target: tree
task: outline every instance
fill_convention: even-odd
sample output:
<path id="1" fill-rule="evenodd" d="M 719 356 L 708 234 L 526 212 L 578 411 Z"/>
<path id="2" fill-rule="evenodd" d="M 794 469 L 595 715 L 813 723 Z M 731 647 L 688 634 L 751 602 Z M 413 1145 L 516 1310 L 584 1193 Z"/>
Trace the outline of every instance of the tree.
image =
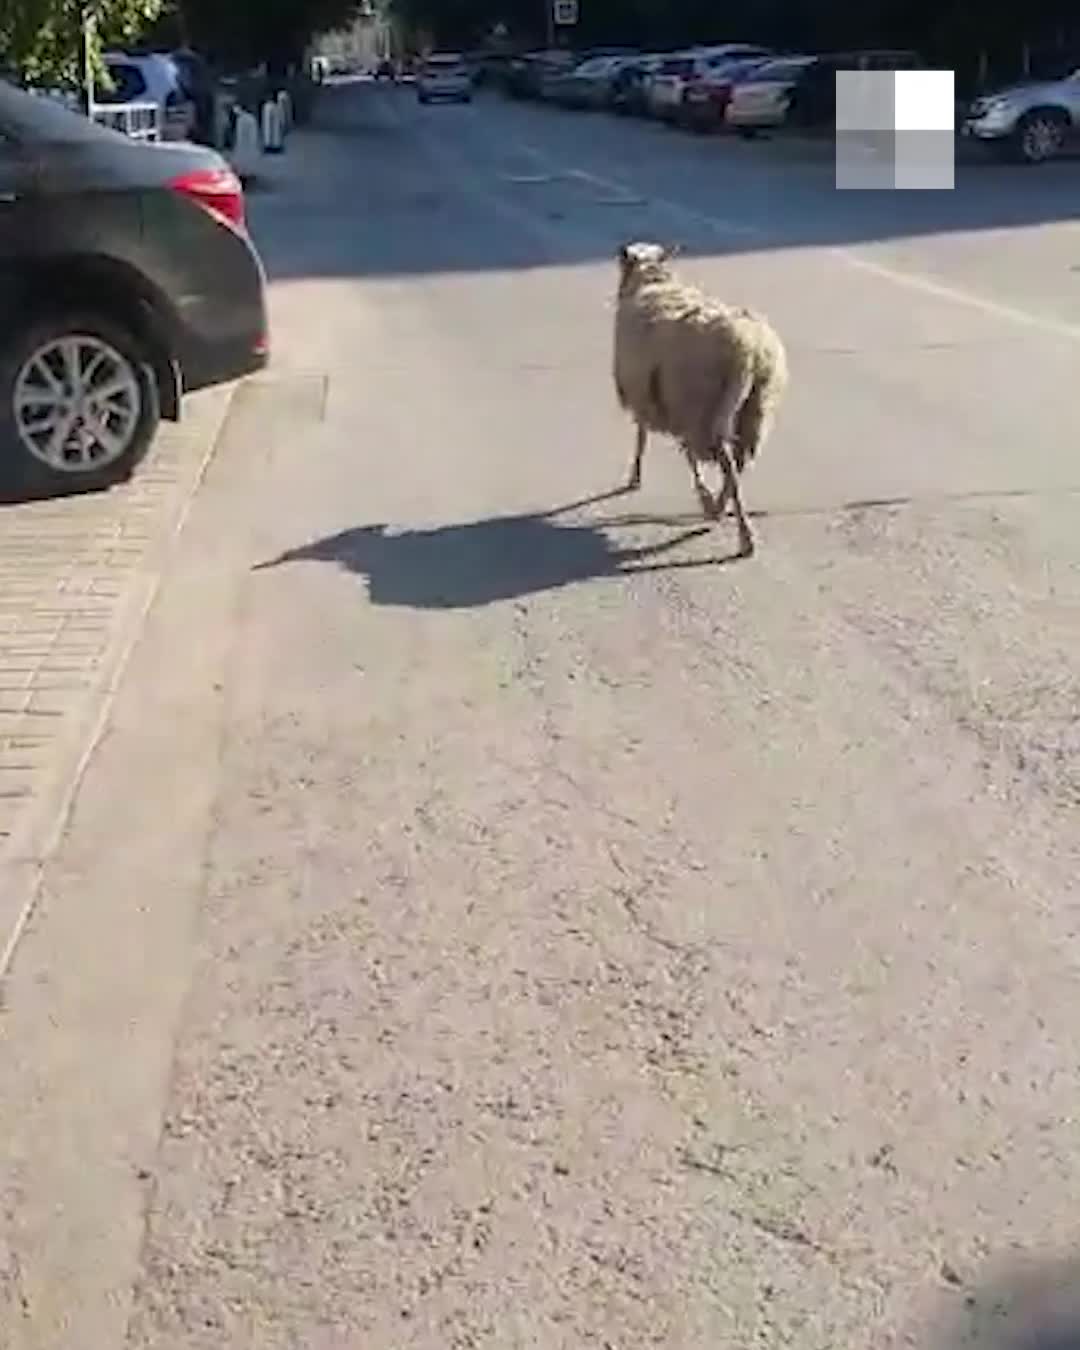
<path id="1" fill-rule="evenodd" d="M 648 48 L 717 40 L 761 41 L 786 50 L 823 51 L 874 45 L 915 47 L 932 62 L 965 67 L 984 49 L 1018 55 L 1024 42 L 1067 41 L 1080 36 L 1076 0 L 1030 0 L 1019 6 L 1012 0 L 860 0 L 746 0 L 738 6 L 720 4 L 715 0 L 580 0 L 580 21 L 572 36 L 575 45 L 605 42 L 636 44 Z M 528 45 L 545 40 L 548 0 L 388 0 L 403 27 L 431 31 L 441 45 L 468 45 L 482 39 L 496 22 L 505 22 L 516 41 Z"/>
<path id="2" fill-rule="evenodd" d="M 92 57 L 97 63 L 102 46 L 129 42 L 140 36 L 161 10 L 163 0 L 0 0 L 0 60 L 24 78 L 41 83 L 77 85 L 81 79 L 83 22 L 85 13 L 90 12 L 95 20 Z"/>
<path id="3" fill-rule="evenodd" d="M 178 5 L 188 40 L 195 46 L 227 64 L 246 67 L 266 62 L 271 69 L 281 69 L 300 60 L 313 35 L 343 26 L 363 8 L 363 0 L 180 0 Z"/>

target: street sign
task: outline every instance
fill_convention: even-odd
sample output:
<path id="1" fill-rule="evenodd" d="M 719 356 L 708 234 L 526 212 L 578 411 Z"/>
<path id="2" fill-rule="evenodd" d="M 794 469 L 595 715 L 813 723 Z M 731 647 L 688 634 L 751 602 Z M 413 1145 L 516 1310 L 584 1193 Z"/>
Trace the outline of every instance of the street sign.
<path id="1" fill-rule="evenodd" d="M 572 26 L 577 24 L 579 9 L 578 0 L 553 0 L 554 23 L 559 26 Z"/>

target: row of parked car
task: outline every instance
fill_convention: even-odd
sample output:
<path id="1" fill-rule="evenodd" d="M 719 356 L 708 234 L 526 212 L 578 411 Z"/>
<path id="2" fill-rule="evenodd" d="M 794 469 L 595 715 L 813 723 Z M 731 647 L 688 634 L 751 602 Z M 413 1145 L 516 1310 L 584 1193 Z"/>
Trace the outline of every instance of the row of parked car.
<path id="1" fill-rule="evenodd" d="M 891 71 L 924 69 L 926 64 L 916 51 L 883 49 L 811 54 L 781 54 L 753 44 L 730 43 L 666 53 L 642 53 L 611 47 L 578 53 L 555 51 L 528 53 L 509 60 L 502 68 L 499 82 L 512 98 L 541 100 L 568 108 L 603 110 L 626 116 L 650 117 L 705 133 L 725 128 L 747 137 L 785 128 L 807 130 L 832 126 L 835 118 L 835 82 L 837 71 Z M 993 147 L 1022 162 L 1039 163 L 1061 154 L 1080 134 L 1080 58 L 1057 52 L 1046 58 L 1037 74 L 974 100 L 962 115 L 961 131 L 965 136 Z"/>

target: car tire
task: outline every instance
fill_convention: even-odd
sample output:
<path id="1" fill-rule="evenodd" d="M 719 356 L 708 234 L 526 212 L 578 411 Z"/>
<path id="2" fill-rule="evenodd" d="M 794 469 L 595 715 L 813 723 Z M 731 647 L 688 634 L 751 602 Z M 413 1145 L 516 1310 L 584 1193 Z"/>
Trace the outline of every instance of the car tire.
<path id="1" fill-rule="evenodd" d="M 1068 130 L 1068 120 L 1065 114 L 1054 108 L 1032 109 L 1020 119 L 1010 143 L 1010 156 L 1021 163 L 1031 165 L 1044 163 L 1058 156 L 1063 148 Z"/>
<path id="2" fill-rule="evenodd" d="M 6 338 L 0 351 L 0 492 L 6 500 L 24 500 L 102 490 L 128 480 L 153 443 L 160 421 L 160 396 L 149 355 L 133 333 L 111 319 L 72 310 L 32 320 Z M 64 343 L 75 338 L 82 345 L 77 358 L 83 371 L 96 364 L 114 373 L 110 379 L 93 381 L 89 394 L 106 384 L 120 385 L 109 398 L 107 415 L 120 424 L 112 430 L 114 445 L 81 446 L 81 454 L 91 457 L 76 464 L 62 447 L 53 453 L 29 410 L 46 408 L 61 375 Z M 93 410 L 100 416 L 101 403 Z"/>

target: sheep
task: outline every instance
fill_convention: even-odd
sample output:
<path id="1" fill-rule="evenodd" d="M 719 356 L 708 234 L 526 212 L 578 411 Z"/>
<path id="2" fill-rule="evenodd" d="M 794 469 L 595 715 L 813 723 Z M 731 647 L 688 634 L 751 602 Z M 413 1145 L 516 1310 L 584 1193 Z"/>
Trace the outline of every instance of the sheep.
<path id="1" fill-rule="evenodd" d="M 752 556 L 756 543 L 740 497 L 739 477 L 764 444 L 788 380 L 786 353 L 780 338 L 764 317 L 750 310 L 720 304 L 678 281 L 670 265 L 676 251 L 655 243 L 640 242 L 625 244 L 619 251 L 619 282 L 615 317 L 614 380 L 619 404 L 636 422 L 636 442 L 626 491 L 640 489 L 643 457 L 649 433 L 666 434 L 679 442 L 691 469 L 695 490 L 707 519 L 720 519 L 730 499 L 739 532 L 739 556 Z M 708 491 L 700 473 L 703 462 L 718 462 L 724 484 L 715 496 Z"/>

